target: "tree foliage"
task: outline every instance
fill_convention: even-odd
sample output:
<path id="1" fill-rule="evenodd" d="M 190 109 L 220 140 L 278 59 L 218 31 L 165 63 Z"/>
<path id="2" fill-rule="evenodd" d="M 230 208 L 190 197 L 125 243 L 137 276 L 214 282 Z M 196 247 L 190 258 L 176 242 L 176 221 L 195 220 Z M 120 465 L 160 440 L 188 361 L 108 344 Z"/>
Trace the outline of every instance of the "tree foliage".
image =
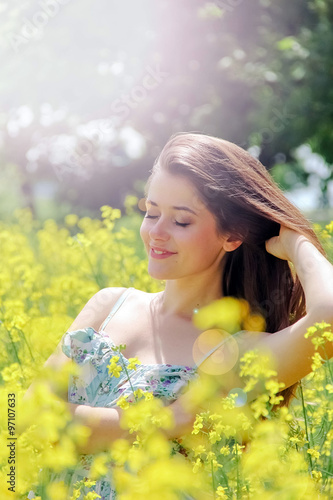
<path id="1" fill-rule="evenodd" d="M 3 72 L 0 101 L 2 110 L 0 126 L 2 141 L 1 164 L 15 163 L 21 173 L 23 198 L 33 200 L 36 186 L 43 179 L 54 184 L 56 200 L 96 209 L 105 202 L 120 207 L 128 190 L 142 194 L 142 185 L 156 156 L 170 135 L 178 131 L 197 131 L 225 138 L 254 151 L 268 168 L 279 165 L 278 179 L 282 187 L 289 187 L 290 170 L 297 182 L 306 183 L 308 176 L 295 156 L 295 149 L 306 142 L 331 165 L 332 161 L 332 88 L 331 81 L 333 0 L 314 0 L 310 1 L 234 0 L 207 2 L 201 0 L 161 1 L 146 0 L 102 1 L 49 0 L 16 2 L 0 2 L 3 20 L 0 28 Z M 324 193 L 333 176 L 331 167 L 321 183 Z"/>

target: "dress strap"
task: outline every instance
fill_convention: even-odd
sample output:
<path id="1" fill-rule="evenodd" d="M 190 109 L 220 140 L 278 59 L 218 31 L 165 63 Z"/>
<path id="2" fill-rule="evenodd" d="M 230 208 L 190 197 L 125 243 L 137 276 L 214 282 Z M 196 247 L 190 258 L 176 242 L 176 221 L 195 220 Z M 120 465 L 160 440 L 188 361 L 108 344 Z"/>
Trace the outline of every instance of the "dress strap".
<path id="1" fill-rule="evenodd" d="M 101 328 L 100 331 L 103 331 L 109 322 L 110 320 L 115 314 L 125 300 L 126 298 L 129 294 L 131 290 L 134 290 L 134 287 L 130 287 L 122 293 L 122 294 L 118 299 L 103 323 Z"/>
<path id="2" fill-rule="evenodd" d="M 218 349 L 228 342 L 229 338 L 229 334 L 228 336 L 215 346 L 203 356 L 203 358 L 199 361 L 200 362 L 195 364 L 195 368 L 197 368 L 210 356 Z M 245 331 L 243 330 L 240 331 L 232 335 L 232 337 L 235 337 L 239 335 Z"/>

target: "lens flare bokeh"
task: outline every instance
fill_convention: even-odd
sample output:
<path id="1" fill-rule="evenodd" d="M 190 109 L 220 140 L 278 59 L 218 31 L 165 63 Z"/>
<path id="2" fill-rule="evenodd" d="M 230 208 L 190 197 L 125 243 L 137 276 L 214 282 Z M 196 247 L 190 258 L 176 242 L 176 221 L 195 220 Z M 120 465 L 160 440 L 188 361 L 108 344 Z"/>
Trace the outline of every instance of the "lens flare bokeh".
<path id="1" fill-rule="evenodd" d="M 193 359 L 199 369 L 209 375 L 221 375 L 230 371 L 235 365 L 239 357 L 239 347 L 234 337 L 221 329 L 209 329 L 200 334 L 193 346 Z"/>

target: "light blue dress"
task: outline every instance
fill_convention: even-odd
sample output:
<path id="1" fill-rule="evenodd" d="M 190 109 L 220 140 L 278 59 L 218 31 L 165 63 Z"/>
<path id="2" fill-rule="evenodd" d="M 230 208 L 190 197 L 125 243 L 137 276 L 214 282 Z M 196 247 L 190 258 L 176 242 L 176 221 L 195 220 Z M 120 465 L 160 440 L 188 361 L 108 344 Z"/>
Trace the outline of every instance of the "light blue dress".
<path id="1" fill-rule="evenodd" d="M 71 376 L 68 388 L 68 402 L 98 407 L 117 407 L 117 402 L 121 396 L 128 395 L 131 401 L 132 390 L 125 371 L 121 370 L 119 378 L 110 375 L 107 367 L 110 362 L 110 358 L 116 354 L 112 349 L 115 345 L 108 335 L 104 330 L 106 326 L 133 288 L 128 288 L 117 301 L 102 326 L 99 332 L 90 327 L 68 332 L 62 337 L 62 349 L 65 354 L 76 362 L 81 368 L 79 376 Z M 133 388 L 151 392 L 157 397 L 162 399 L 165 405 L 171 404 L 184 391 L 191 380 L 195 379 L 198 375 L 197 369 L 199 364 L 193 367 L 181 365 L 161 364 L 139 364 L 136 369 L 128 370 Z M 75 483 L 89 476 L 89 469 L 95 455 L 81 455 L 79 462 L 76 467 L 61 474 L 52 474 L 51 482 L 63 480 L 70 488 L 70 496 Z M 90 491 L 94 491 L 100 495 L 102 500 L 116 500 L 116 492 L 112 483 L 112 466 L 107 476 L 100 478 L 93 487 L 85 489 L 79 498 L 80 500 Z M 129 362 L 127 358 L 120 353 L 121 360 L 127 368 Z"/>

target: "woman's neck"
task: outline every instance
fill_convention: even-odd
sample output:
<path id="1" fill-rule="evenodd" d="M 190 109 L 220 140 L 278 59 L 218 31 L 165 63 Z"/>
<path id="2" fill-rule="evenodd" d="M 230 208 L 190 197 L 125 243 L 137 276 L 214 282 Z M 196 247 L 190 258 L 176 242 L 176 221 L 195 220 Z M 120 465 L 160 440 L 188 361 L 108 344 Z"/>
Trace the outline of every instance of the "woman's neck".
<path id="1" fill-rule="evenodd" d="M 221 282 L 221 276 L 217 280 L 215 276 L 215 279 L 203 280 L 193 279 L 187 278 L 175 280 L 167 280 L 165 290 L 159 294 L 159 311 L 161 316 L 168 318 L 175 316 L 182 319 L 191 320 L 194 313 L 195 309 L 199 309 L 222 297 Z"/>

